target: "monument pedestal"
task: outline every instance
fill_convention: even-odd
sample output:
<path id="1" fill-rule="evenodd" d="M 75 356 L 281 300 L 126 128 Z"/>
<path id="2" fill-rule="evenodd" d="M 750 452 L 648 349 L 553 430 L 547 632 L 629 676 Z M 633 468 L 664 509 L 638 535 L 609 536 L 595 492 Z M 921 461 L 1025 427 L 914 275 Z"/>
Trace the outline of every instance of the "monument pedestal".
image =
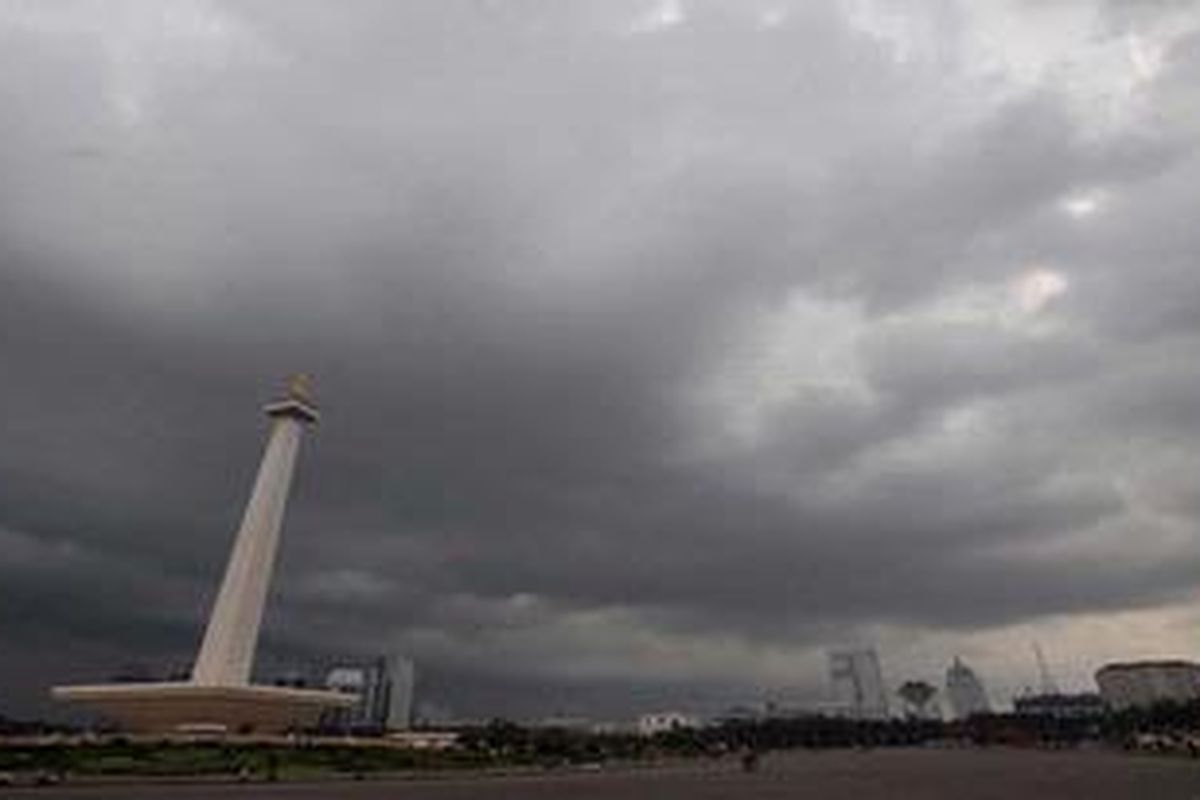
<path id="1" fill-rule="evenodd" d="M 116 722 L 122 729 L 132 733 L 194 733 L 198 732 L 251 733 L 276 733 L 313 728 L 325 710 L 354 706 L 357 697 L 336 692 L 268 686 L 204 686 L 188 682 L 167 683 L 85 685 L 53 688 L 53 698 L 87 707 Z"/>

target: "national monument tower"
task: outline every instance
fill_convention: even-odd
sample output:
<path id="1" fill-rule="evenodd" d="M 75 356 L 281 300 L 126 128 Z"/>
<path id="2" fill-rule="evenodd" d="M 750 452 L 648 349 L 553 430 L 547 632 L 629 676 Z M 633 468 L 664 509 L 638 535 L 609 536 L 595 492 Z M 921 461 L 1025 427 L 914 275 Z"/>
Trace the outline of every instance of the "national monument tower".
<path id="1" fill-rule="evenodd" d="M 307 376 L 290 377 L 284 395 L 265 407 L 271 426 L 265 451 L 189 682 L 55 687 L 52 691 L 55 698 L 92 707 L 132 730 L 164 732 L 216 727 L 232 732 L 243 731 L 273 732 L 312 725 L 324 709 L 353 705 L 355 697 L 333 692 L 255 685 L 250 683 L 256 644 L 276 555 L 286 503 L 304 428 L 320 420 Z"/>

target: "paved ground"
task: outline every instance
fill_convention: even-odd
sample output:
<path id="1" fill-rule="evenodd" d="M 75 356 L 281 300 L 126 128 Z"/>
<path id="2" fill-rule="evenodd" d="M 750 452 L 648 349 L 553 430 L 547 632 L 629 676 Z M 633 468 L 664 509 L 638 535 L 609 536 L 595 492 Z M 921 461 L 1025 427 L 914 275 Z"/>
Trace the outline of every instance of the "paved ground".
<path id="1" fill-rule="evenodd" d="M 380 781 L 311 785 L 62 787 L 53 789 L 0 790 L 0 797 L 87 798 L 91 800 L 199 800 L 216 796 L 249 800 L 483 800 L 522 800 L 628 798 L 632 800 L 684 800 L 782 798 L 825 800 L 1106 800 L 1200 800 L 1200 763 L 1181 759 L 1088 752 L 1074 753 L 916 750 L 775 755 L 767 758 L 758 773 L 745 776 L 729 763 L 657 770 L 546 775 L 533 777 Z"/>

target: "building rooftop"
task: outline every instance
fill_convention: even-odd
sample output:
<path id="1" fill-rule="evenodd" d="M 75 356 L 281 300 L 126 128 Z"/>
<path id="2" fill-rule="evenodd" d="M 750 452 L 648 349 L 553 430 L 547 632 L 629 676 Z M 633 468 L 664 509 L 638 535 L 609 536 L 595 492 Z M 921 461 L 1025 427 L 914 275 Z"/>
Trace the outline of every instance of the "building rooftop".
<path id="1" fill-rule="evenodd" d="M 1181 659 L 1158 659 L 1154 660 L 1147 660 L 1124 662 L 1115 662 L 1107 664 L 1101 667 L 1098 672 L 1152 668 L 1191 668 L 1200 669 L 1200 663 Z"/>

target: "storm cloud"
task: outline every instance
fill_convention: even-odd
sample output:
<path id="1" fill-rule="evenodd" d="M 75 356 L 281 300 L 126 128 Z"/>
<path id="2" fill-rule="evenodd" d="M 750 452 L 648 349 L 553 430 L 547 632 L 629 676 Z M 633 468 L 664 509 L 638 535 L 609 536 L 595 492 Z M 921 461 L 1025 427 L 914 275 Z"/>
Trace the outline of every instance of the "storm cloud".
<path id="1" fill-rule="evenodd" d="M 288 371 L 313 372 L 325 420 L 305 444 L 259 658 L 264 672 L 321 659 L 404 651 L 418 661 L 426 704 L 461 715 L 622 714 L 675 702 L 713 710 L 735 701 L 820 699 L 825 648 L 854 640 L 878 644 L 890 677 L 936 676 L 955 653 L 967 654 L 999 693 L 1034 681 L 1028 642 L 1040 638 L 1064 684 L 1081 685 L 1104 658 L 1194 654 L 1194 588 L 1200 572 L 1200 364 L 1200 188 L 1200 15 L 1188 3 L 722 0 L 454 0 L 407 2 L 0 0 L 0 712 L 45 713 L 48 684 L 102 678 L 131 661 L 186 666 L 194 652 L 258 458 L 264 427 L 257 410 Z"/>

